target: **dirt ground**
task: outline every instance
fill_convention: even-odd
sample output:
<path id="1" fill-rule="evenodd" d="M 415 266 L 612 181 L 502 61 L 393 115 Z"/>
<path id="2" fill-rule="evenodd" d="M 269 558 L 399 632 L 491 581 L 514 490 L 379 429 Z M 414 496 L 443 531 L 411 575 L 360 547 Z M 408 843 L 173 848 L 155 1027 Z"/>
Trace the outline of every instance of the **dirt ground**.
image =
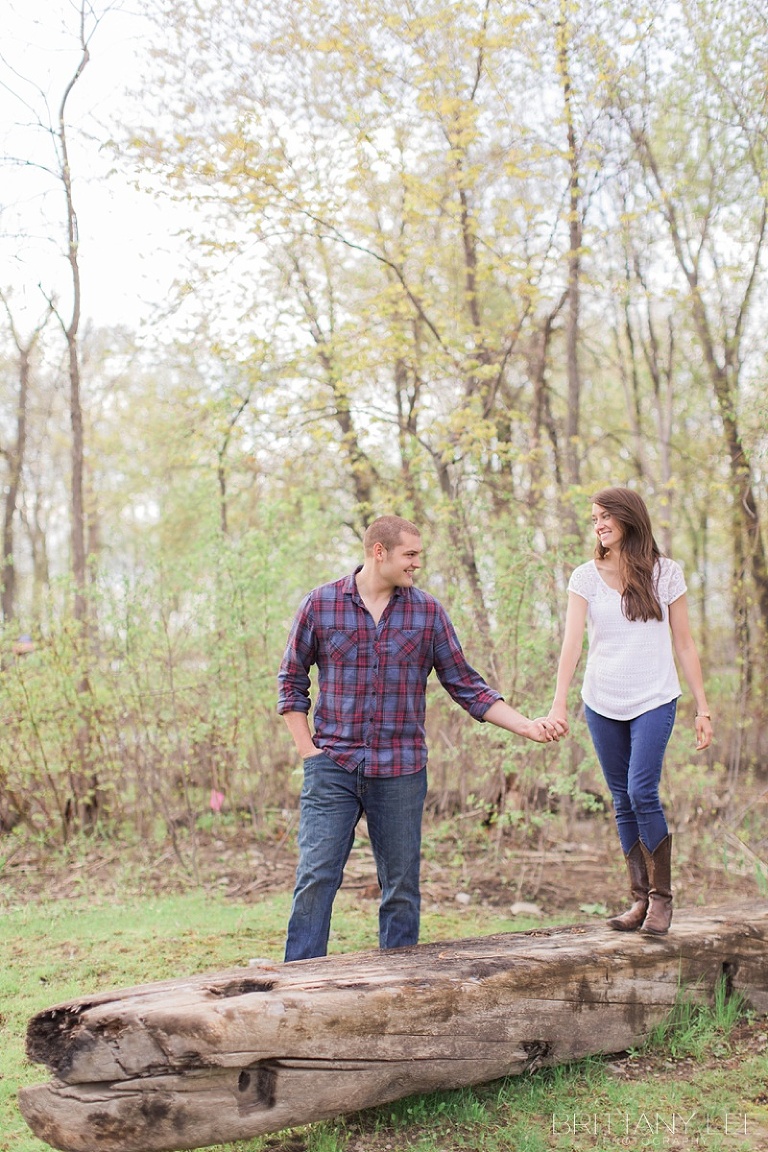
<path id="1" fill-rule="evenodd" d="M 55 850 L 37 841 L 0 837 L 0 907 L 41 899 L 73 898 L 85 889 L 114 893 L 183 891 L 199 885 L 238 900 L 254 903 L 273 893 L 292 889 L 296 859 L 296 814 L 288 811 L 270 831 L 224 820 L 192 835 L 177 831 L 171 844 L 130 843 L 94 836 Z M 449 818 L 425 817 L 422 887 L 425 906 L 480 903 L 505 916 L 514 905 L 535 905 L 543 922 L 552 917 L 577 918 L 580 913 L 588 919 L 623 908 L 627 894 L 625 871 L 612 820 L 606 813 L 570 823 L 554 822 L 533 841 L 484 825 L 470 813 Z M 732 899 L 766 898 L 766 866 L 749 844 L 723 826 L 686 828 L 673 834 L 673 878 L 676 908 L 723 904 Z M 363 823 L 345 874 L 344 888 L 367 900 L 379 897 L 375 870 Z"/>

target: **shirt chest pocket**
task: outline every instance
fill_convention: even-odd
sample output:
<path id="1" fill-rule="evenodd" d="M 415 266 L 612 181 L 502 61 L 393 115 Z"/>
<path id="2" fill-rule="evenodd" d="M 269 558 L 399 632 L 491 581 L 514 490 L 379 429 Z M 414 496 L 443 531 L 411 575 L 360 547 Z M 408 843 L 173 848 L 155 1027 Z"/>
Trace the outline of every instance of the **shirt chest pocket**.
<path id="1" fill-rule="evenodd" d="M 424 633 L 422 629 L 392 629 L 387 636 L 387 659 L 394 664 L 421 664 L 424 638 Z"/>
<path id="2" fill-rule="evenodd" d="M 338 664 L 347 664 L 356 662 L 358 657 L 358 635 L 356 631 L 335 630 L 329 630 L 326 638 L 327 650 L 330 660 Z"/>

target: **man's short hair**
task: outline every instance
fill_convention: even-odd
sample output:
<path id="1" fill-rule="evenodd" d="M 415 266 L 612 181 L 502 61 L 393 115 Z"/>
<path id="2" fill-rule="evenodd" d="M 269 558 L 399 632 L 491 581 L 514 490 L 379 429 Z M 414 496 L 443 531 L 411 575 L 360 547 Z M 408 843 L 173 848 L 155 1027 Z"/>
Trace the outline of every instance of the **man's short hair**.
<path id="1" fill-rule="evenodd" d="M 420 536 L 420 531 L 415 524 L 399 516 L 387 515 L 378 518 L 369 525 L 364 534 L 363 541 L 365 554 L 369 555 L 372 551 L 375 544 L 380 543 L 388 552 L 397 547 L 403 534 Z"/>

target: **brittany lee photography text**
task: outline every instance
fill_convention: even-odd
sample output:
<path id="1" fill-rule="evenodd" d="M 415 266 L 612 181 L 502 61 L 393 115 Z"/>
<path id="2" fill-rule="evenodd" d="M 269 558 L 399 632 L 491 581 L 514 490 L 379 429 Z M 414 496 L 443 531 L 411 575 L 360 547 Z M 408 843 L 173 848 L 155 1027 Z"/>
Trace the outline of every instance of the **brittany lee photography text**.
<path id="1" fill-rule="evenodd" d="M 614 1136 L 628 1142 L 634 1138 L 639 1139 L 654 1135 L 696 1140 L 708 1135 L 729 1136 L 743 1139 L 749 1135 L 749 1119 L 747 1113 L 741 1112 L 705 1113 L 694 1109 L 689 1113 L 627 1112 L 618 1111 L 590 1112 L 582 1111 L 553 1113 L 551 1117 L 551 1135 L 569 1135 L 576 1137 Z"/>

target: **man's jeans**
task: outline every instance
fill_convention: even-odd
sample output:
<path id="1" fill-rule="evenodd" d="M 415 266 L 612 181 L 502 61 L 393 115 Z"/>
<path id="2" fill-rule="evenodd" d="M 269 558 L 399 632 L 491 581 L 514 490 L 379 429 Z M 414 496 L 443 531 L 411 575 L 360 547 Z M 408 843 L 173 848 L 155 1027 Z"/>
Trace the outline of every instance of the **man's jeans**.
<path id="1" fill-rule="evenodd" d="M 664 755 L 674 724 L 676 712 L 676 699 L 627 721 L 614 720 L 601 715 L 585 705 L 585 715 L 592 740 L 607 783 L 613 798 L 616 822 L 623 851 L 627 854 L 639 838 L 651 853 L 669 832 L 659 796 L 659 786 Z"/>
<path id="2" fill-rule="evenodd" d="M 304 783 L 300 800 L 299 856 L 293 900 L 286 941 L 285 961 L 292 961 L 326 954 L 333 904 L 354 839 L 355 828 L 364 812 L 382 893 L 379 911 L 379 945 L 383 949 L 412 945 L 418 942 L 420 915 L 420 866 L 422 813 L 427 787 L 427 770 L 394 778 L 365 777 L 363 763 L 354 772 L 345 771 L 323 752 L 304 760 Z"/>

